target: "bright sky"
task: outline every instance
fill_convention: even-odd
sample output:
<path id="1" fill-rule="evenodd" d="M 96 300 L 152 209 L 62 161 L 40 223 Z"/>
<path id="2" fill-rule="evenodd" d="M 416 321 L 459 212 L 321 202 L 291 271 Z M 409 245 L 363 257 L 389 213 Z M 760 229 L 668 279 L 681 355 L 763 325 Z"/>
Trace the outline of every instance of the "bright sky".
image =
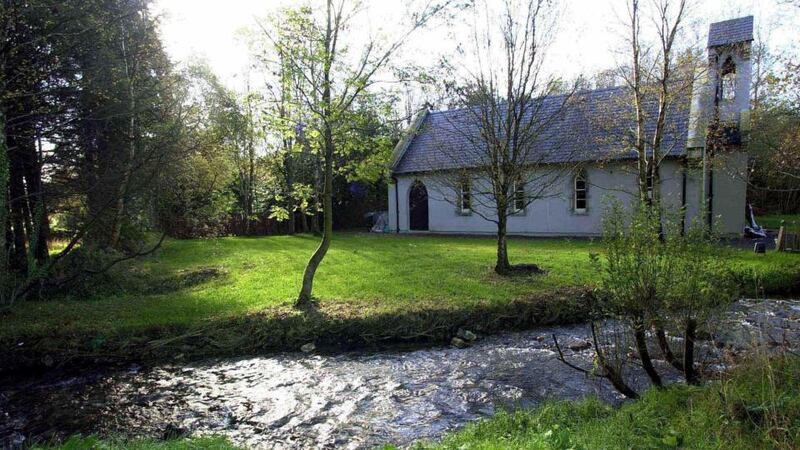
<path id="1" fill-rule="evenodd" d="M 183 63 L 195 55 L 205 58 L 217 74 L 232 88 L 241 89 L 249 59 L 248 48 L 238 35 L 240 29 L 256 26 L 256 18 L 263 18 L 279 7 L 291 4 L 291 0 L 155 0 L 154 10 L 162 16 L 161 33 L 168 52 L 176 62 Z M 622 0 L 570 0 L 565 2 L 560 31 L 548 57 L 548 66 L 567 77 L 593 73 L 613 66 L 618 55 L 614 51 L 619 45 L 620 14 L 625 11 L 626 2 Z M 703 43 L 710 22 L 753 14 L 756 20 L 756 26 L 768 39 L 773 49 L 787 48 L 797 37 L 797 30 L 800 26 L 800 8 L 776 5 L 776 0 L 697 0 L 693 16 L 699 19 L 699 23 L 692 27 L 699 41 Z M 417 33 L 404 50 L 405 57 L 420 62 L 433 58 L 439 53 L 452 51 L 459 38 L 458 28 L 449 30 L 440 27 Z M 373 0 L 359 32 L 370 33 L 382 32 L 389 35 L 398 33 L 401 28 L 398 24 L 406 9 L 402 2 L 383 0 Z"/>

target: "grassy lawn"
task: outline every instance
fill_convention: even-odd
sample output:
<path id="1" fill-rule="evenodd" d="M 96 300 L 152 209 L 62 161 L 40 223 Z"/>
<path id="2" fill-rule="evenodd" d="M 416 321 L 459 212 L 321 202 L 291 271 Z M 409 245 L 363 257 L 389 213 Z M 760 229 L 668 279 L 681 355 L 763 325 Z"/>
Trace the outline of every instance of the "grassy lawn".
<path id="1" fill-rule="evenodd" d="M 391 314 L 416 310 L 412 328 L 401 331 L 409 335 L 445 320 L 436 310 L 454 312 L 447 320 L 473 320 L 489 311 L 506 317 L 516 314 L 539 315 L 541 311 L 502 311 L 515 301 L 536 297 L 554 303 L 564 302 L 549 294 L 563 288 L 592 284 L 597 277 L 589 261 L 589 253 L 601 251 L 599 242 L 586 240 L 548 239 L 510 239 L 511 263 L 536 263 L 548 271 L 547 275 L 504 279 L 492 273 L 495 245 L 493 238 L 427 236 L 423 237 L 342 233 L 336 235 L 331 250 L 317 273 L 314 292 L 323 307 L 337 310 L 324 312 L 317 323 L 310 323 L 289 308 L 298 290 L 305 263 L 317 244 L 317 238 L 310 236 L 283 236 L 252 238 L 225 238 L 205 240 L 168 240 L 157 254 L 124 267 L 61 299 L 18 304 L 5 316 L 0 331 L 0 357 L 6 349 L 22 352 L 15 344 L 22 339 L 39 342 L 40 352 L 59 355 L 64 348 L 79 345 L 95 351 L 106 341 L 128 339 L 158 329 L 159 338 L 208 323 L 235 320 L 261 312 L 261 318 L 291 317 L 307 329 L 302 333 L 290 328 L 268 343 L 248 343 L 255 350 L 280 347 L 279 338 L 294 345 L 306 339 L 314 340 L 321 333 L 341 333 L 340 329 L 319 327 L 332 323 L 341 325 L 343 316 L 358 314 L 361 327 L 379 329 L 394 319 Z M 773 253 L 762 255 L 740 250 L 722 250 L 732 252 L 734 269 L 746 280 L 758 278 L 771 289 L 796 283 L 800 269 L 800 259 L 795 255 Z M 344 330 L 359 337 L 363 330 Z M 9 362 L 19 357 L 9 353 L 5 355 Z M 265 327 L 253 324 L 252 330 Z M 494 323 L 496 330 L 505 325 Z"/>
<path id="2" fill-rule="evenodd" d="M 779 214 L 770 215 L 760 216 L 756 218 L 757 224 L 770 230 L 778 230 L 782 220 L 789 226 L 800 227 L 800 214 L 787 214 L 783 215 Z"/>
<path id="3" fill-rule="evenodd" d="M 800 440 L 800 360 L 796 357 L 771 361 L 760 359 L 741 368 L 731 377 L 699 387 L 677 385 L 663 390 L 651 389 L 639 400 L 615 409 L 596 400 L 551 403 L 536 409 L 499 414 L 490 419 L 475 423 L 435 444 L 418 444 L 418 449 L 450 449 L 471 450 L 510 449 L 670 449 L 679 448 L 702 449 L 720 449 L 795 448 Z"/>
<path id="4" fill-rule="evenodd" d="M 106 331 L 156 325 L 189 324 L 206 319 L 258 311 L 266 307 L 291 304 L 298 292 L 305 263 L 319 241 L 311 236 L 277 236 L 258 238 L 226 238 L 206 240 L 169 240 L 159 254 L 120 271 L 87 298 L 67 298 L 60 300 L 20 304 L 13 311 L 15 320 L 7 322 L 0 335 L 22 330 L 44 332 L 52 328 Z M 488 238 L 428 237 L 402 237 L 361 234 L 338 234 L 317 275 L 314 290 L 317 298 L 361 305 L 417 303 L 423 300 L 465 305 L 479 301 L 504 302 L 530 294 L 592 280 L 588 254 L 599 249 L 597 244 L 587 241 L 549 240 L 512 240 L 509 247 L 513 262 L 537 262 L 551 272 L 547 276 L 508 280 L 495 276 L 491 269 L 494 259 L 494 241 Z M 218 269 L 222 274 L 195 285 L 171 287 L 171 281 L 207 268 Z M 162 284 L 167 284 L 166 292 L 147 292 Z"/>

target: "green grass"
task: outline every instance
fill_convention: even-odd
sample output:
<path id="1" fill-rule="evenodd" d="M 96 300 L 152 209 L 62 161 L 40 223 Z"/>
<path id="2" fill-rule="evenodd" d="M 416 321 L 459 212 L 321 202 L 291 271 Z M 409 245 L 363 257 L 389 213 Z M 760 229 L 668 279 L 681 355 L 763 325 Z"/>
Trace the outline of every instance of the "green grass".
<path id="1" fill-rule="evenodd" d="M 746 365 L 729 378 L 699 387 L 676 385 L 663 390 L 650 390 L 639 400 L 615 409 L 594 399 L 577 402 L 559 402 L 546 404 L 536 409 L 500 413 L 490 419 L 471 424 L 461 431 L 446 437 L 439 443 L 418 445 L 418 449 L 450 449 L 471 450 L 510 449 L 585 449 L 671 448 L 716 449 L 796 448 L 800 440 L 800 358 L 794 358 L 769 361 L 761 358 Z"/>
<path id="2" fill-rule="evenodd" d="M 756 222 L 761 226 L 771 230 L 778 230 L 783 220 L 789 226 L 793 226 L 800 227 L 800 214 L 772 214 L 770 215 L 760 216 L 756 218 Z"/>
<path id="3" fill-rule="evenodd" d="M 75 298 L 20 304 L 13 310 L 14 320 L 5 323 L 0 335 L 21 331 L 32 332 L 62 329 L 105 332 L 150 326 L 191 324 L 208 319 L 233 316 L 258 311 L 266 307 L 291 304 L 298 292 L 305 263 L 319 241 L 313 236 L 276 236 L 259 238 L 226 238 L 203 240 L 168 240 L 159 254 L 134 265 L 118 275 L 127 278 L 109 284 L 87 298 Z M 478 301 L 505 302 L 531 294 L 578 283 L 592 278 L 588 255 L 599 250 L 598 244 L 587 241 L 545 240 L 511 240 L 510 247 L 512 262 L 535 262 L 551 272 L 547 276 L 510 280 L 501 279 L 493 274 L 494 242 L 488 238 L 430 237 L 417 238 L 355 234 L 338 234 L 315 279 L 314 294 L 324 301 L 340 301 L 366 307 L 388 303 L 396 305 L 429 301 L 468 306 Z M 210 267 L 220 269 L 225 275 L 194 286 L 179 287 L 158 293 L 147 293 L 149 289 L 196 270 Z"/>
<path id="4" fill-rule="evenodd" d="M 219 437 L 187 438 L 161 441 L 148 439 L 136 440 L 112 439 L 101 439 L 95 436 L 84 437 L 74 436 L 61 443 L 50 445 L 38 445 L 31 447 L 31 450 L 143 450 L 193 450 L 197 449 L 212 450 L 236 450 L 240 447 L 233 446 L 226 439 Z"/>
<path id="5" fill-rule="evenodd" d="M 535 315 L 538 321 L 552 311 L 511 308 L 516 300 L 545 299 L 551 309 L 565 303 L 553 294 L 556 290 L 595 283 L 597 276 L 590 263 L 589 254 L 602 251 L 598 241 L 558 239 L 510 239 L 509 247 L 512 263 L 537 263 L 549 272 L 543 276 L 501 278 L 492 271 L 496 246 L 493 238 L 427 236 L 423 237 L 338 233 L 315 279 L 314 292 L 326 310 L 312 322 L 300 317 L 289 308 L 298 291 L 306 261 L 319 241 L 313 236 L 285 236 L 196 240 L 168 240 L 157 254 L 126 265 L 61 299 L 21 302 L 4 315 L 0 329 L 0 361 L 10 365 L 20 358 L 70 359 L 78 354 L 127 351 L 138 352 L 125 341 L 134 339 L 145 342 L 182 334 L 206 324 L 224 324 L 228 343 L 256 352 L 319 338 L 322 334 L 341 333 L 344 341 L 358 340 L 395 322 L 398 336 L 421 334 L 430 327 L 437 327 L 436 339 L 447 339 L 443 320 L 456 327 L 491 313 L 506 320 L 512 312 L 522 319 L 513 325 L 521 327 Z M 795 255 L 774 253 L 755 255 L 752 251 L 719 249 L 723 252 L 730 251 L 734 269 L 746 287 L 756 286 L 755 280 L 773 292 L 796 284 L 800 273 L 800 259 Z M 264 339 L 243 343 L 227 337 L 257 330 Z M 251 322 L 246 329 L 229 323 L 260 313 L 261 323 Z M 574 320 L 575 310 L 555 313 L 544 321 Z M 494 321 L 487 333 L 509 324 Z M 203 357 L 221 343 L 208 342 Z M 348 328 L 346 321 L 357 315 L 360 322 Z M 281 323 L 285 329 L 267 335 Z M 391 332 L 382 334 L 379 339 L 392 339 Z M 170 345 L 158 347 L 167 355 Z M 409 316 L 397 321 L 398 314 Z M 295 323 L 281 319 L 290 316 Z M 265 322 L 277 318 L 283 322 Z"/>

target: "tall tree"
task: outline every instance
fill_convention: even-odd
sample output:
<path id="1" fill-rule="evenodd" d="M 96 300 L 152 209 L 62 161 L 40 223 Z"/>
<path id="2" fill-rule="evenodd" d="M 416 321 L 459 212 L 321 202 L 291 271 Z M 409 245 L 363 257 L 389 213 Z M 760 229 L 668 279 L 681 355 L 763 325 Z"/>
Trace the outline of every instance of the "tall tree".
<path id="1" fill-rule="evenodd" d="M 270 31 L 263 29 L 277 52 L 285 57 L 303 107 L 307 110 L 311 120 L 309 126 L 314 127 L 319 139 L 322 156 L 322 197 L 323 225 L 321 242 L 309 260 L 303 275 L 302 286 L 296 302 L 297 306 L 308 305 L 312 300 L 313 282 L 317 270 L 330 247 L 333 233 L 333 185 L 335 156 L 341 143 L 337 142 L 336 131 L 346 114 L 376 81 L 374 76 L 389 64 L 391 58 L 401 47 L 410 34 L 424 25 L 445 7 L 446 3 L 427 3 L 423 10 L 413 15 L 411 25 L 394 41 L 384 44 L 373 38 L 369 38 L 355 58 L 351 52 L 355 44 L 346 41 L 348 29 L 364 9 L 360 3 L 353 2 L 326 0 L 323 14 L 319 17 L 313 13 L 314 8 L 301 8 L 301 16 L 305 22 L 306 35 L 300 45 L 288 45 L 275 37 Z"/>
<path id="2" fill-rule="evenodd" d="M 19 276 L 9 282 L 4 277 L 3 296 L 12 299 L 23 297 L 51 277 L 57 264 L 70 276 L 89 270 L 81 265 L 68 268 L 66 262 L 76 248 L 117 247 L 124 225 L 140 220 L 145 196 L 153 190 L 149 184 L 153 171 L 172 149 L 170 143 L 173 131 L 170 65 L 153 30 L 156 21 L 148 15 L 146 2 L 139 0 L 84 0 L 64 3 L 45 0 L 3 2 L 0 12 L 3 37 L 0 52 L 0 109 L 3 117 L 4 157 L 2 213 L 6 238 L 3 250 L 4 265 Z M 66 248 L 51 256 L 47 247 L 50 214 L 68 217 L 68 231 L 72 236 Z"/>
<path id="3" fill-rule="evenodd" d="M 475 16 L 487 17 L 486 27 L 475 27 L 472 38 L 477 69 L 468 71 L 467 77 L 457 91 L 462 110 L 449 114 L 450 128 L 469 145 L 465 148 L 440 145 L 454 167 L 465 168 L 461 170 L 445 170 L 440 175 L 441 185 L 457 195 L 443 195 L 463 209 L 469 195 L 469 210 L 496 225 L 497 246 L 495 271 L 504 276 L 512 272 L 507 249 L 507 229 L 509 217 L 519 213 L 534 201 L 559 194 L 556 184 L 563 180 L 563 175 L 574 170 L 577 146 L 565 147 L 565 140 L 556 126 L 568 109 L 575 106 L 573 102 L 577 84 L 565 87 L 561 80 L 546 71 L 545 56 L 556 29 L 557 7 L 551 0 L 504 1 L 500 12 L 493 11 L 493 2 L 480 2 Z M 536 267 L 527 266 L 526 270 L 537 271 Z"/>
<path id="4" fill-rule="evenodd" d="M 663 149 L 664 138 L 669 132 L 666 116 L 671 109 L 688 107 L 688 100 L 696 74 L 696 67 L 686 66 L 692 60 L 684 60 L 684 67 L 678 67 L 679 50 L 676 41 L 686 19 L 687 11 L 687 0 L 659 0 L 653 4 L 655 12 L 649 17 L 654 25 L 655 43 L 643 43 L 642 30 L 642 21 L 648 19 L 648 15 L 643 14 L 639 0 L 631 0 L 628 5 L 627 28 L 630 61 L 619 67 L 631 96 L 635 127 L 632 144 L 637 156 L 638 190 L 640 201 L 653 204 L 656 208 L 660 206 L 660 166 L 670 149 Z M 648 108 L 648 104 L 655 102 L 655 108 Z"/>

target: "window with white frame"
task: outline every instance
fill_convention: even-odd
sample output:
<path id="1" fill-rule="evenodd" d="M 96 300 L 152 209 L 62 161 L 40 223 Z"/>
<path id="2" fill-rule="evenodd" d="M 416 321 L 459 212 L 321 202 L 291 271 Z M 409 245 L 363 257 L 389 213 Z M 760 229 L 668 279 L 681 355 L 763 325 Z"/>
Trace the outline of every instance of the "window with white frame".
<path id="1" fill-rule="evenodd" d="M 471 184 L 470 180 L 468 176 L 465 175 L 461 177 L 459 182 L 458 197 L 458 209 L 461 214 L 468 214 L 472 212 L 471 203 Z"/>
<path id="2" fill-rule="evenodd" d="M 587 186 L 586 175 L 584 171 L 580 171 L 574 178 L 574 211 L 577 213 L 585 213 L 587 209 Z"/>
<path id="3" fill-rule="evenodd" d="M 648 170 L 648 172 L 646 178 L 646 195 L 648 200 L 652 200 L 653 198 L 653 176 L 652 171 Z"/>
<path id="4" fill-rule="evenodd" d="M 526 196 L 525 185 L 521 178 L 512 183 L 511 190 L 512 196 L 511 200 L 511 205 L 512 213 L 519 213 L 523 212 L 526 206 Z"/>

